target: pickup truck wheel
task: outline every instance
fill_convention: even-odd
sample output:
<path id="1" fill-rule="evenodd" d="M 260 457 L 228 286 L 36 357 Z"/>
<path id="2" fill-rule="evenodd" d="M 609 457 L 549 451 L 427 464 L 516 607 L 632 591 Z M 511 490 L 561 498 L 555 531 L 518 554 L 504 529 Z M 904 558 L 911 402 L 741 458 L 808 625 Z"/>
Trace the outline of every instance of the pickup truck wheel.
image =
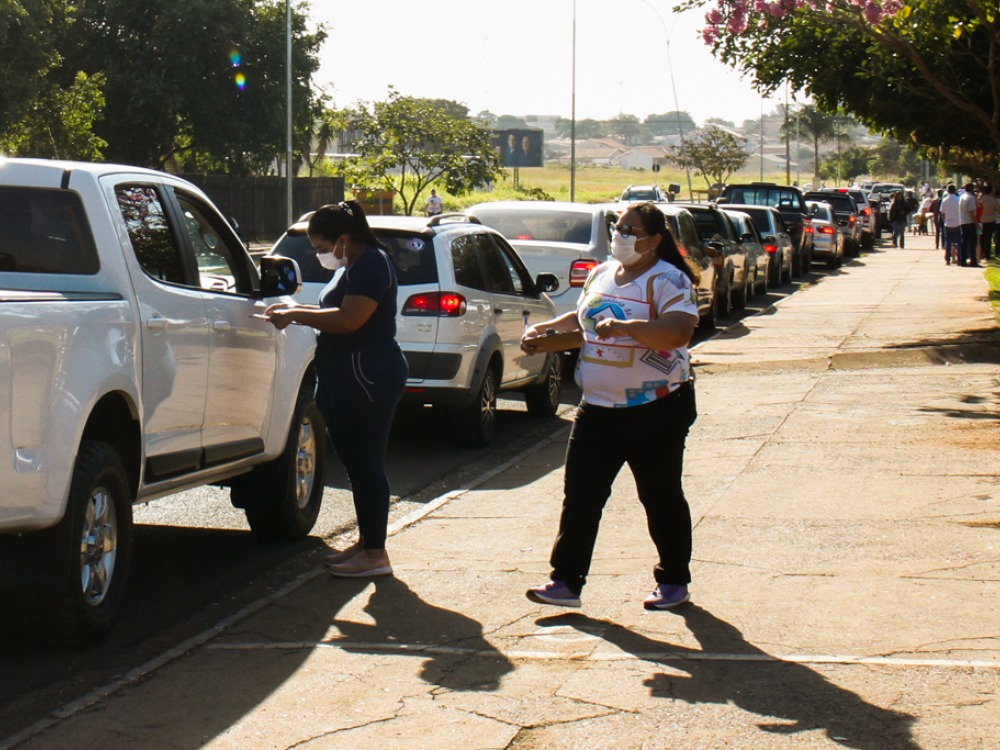
<path id="1" fill-rule="evenodd" d="M 453 412 L 454 426 L 454 438 L 457 446 L 470 448 L 483 448 L 491 442 L 495 431 L 497 412 L 498 375 L 495 368 L 490 366 L 486 371 L 479 389 L 470 403 Z"/>
<path id="2" fill-rule="evenodd" d="M 243 508 L 252 531 L 261 539 L 286 541 L 304 538 L 312 530 L 320 511 L 324 486 L 326 423 L 310 395 L 300 399 L 284 450 L 281 456 L 234 480 L 231 489 L 231 497 L 235 506 Z"/>
<path id="3" fill-rule="evenodd" d="M 65 517 L 55 527 L 26 536 L 23 563 L 34 569 L 25 575 L 41 574 L 35 587 L 26 583 L 16 588 L 13 594 L 19 625 L 30 639 L 50 646 L 80 648 L 96 645 L 108 635 L 120 610 L 132 557 L 132 530 L 131 495 L 125 468 L 116 450 L 104 441 L 85 440 L 80 447 L 75 464 Z"/>
<path id="4" fill-rule="evenodd" d="M 525 389 L 525 398 L 527 409 L 530 415 L 537 417 L 551 417 L 556 413 L 560 403 L 562 371 L 562 355 L 555 353 L 550 356 L 546 366 L 546 372 L 543 380 Z"/>

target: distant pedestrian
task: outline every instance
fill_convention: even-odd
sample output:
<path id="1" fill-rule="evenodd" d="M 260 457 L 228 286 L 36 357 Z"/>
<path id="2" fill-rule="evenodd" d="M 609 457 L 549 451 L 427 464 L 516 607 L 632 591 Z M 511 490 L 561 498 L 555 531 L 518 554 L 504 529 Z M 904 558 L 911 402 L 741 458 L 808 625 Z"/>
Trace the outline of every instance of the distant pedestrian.
<path id="1" fill-rule="evenodd" d="M 442 213 L 443 207 L 442 199 L 438 196 L 435 189 L 432 189 L 425 206 L 427 216 L 434 216 Z"/>
<path id="2" fill-rule="evenodd" d="M 657 587 L 644 601 L 645 609 L 664 610 L 688 602 L 692 545 L 691 513 L 681 485 L 685 441 L 696 414 L 694 385 L 687 346 L 698 321 L 696 273 L 687 263 L 666 226 L 663 212 L 652 202 L 632 205 L 619 219 L 612 237 L 612 256 L 591 271 L 581 291 L 577 310 L 527 328 L 521 346 L 528 354 L 543 351 L 546 332 L 579 334 L 582 346 L 577 365 L 577 379 L 584 393 L 569 439 L 565 465 L 564 498 L 558 533 L 550 558 L 550 582 L 528 589 L 528 598 L 546 604 L 577 607 L 590 567 L 602 513 L 616 477 L 626 462 L 631 469 L 647 521 L 647 527 L 659 557 L 653 572 Z"/>
<path id="3" fill-rule="evenodd" d="M 960 197 L 960 213 L 962 240 L 960 266 L 978 266 L 977 258 L 978 248 L 978 207 L 973 184 L 967 182 Z"/>
<path id="4" fill-rule="evenodd" d="M 940 215 L 940 207 L 944 191 L 939 189 L 930 204 L 928 211 L 934 233 L 935 241 L 935 249 L 940 249 L 943 237 L 943 222 Z"/>
<path id="5" fill-rule="evenodd" d="M 901 191 L 894 193 L 888 212 L 892 233 L 892 243 L 893 247 L 903 248 L 905 244 L 905 239 L 906 229 L 909 222 L 907 209 L 903 193 Z"/>
<path id="6" fill-rule="evenodd" d="M 943 244 L 945 255 L 946 264 L 959 263 L 962 244 L 961 217 L 960 199 L 954 184 L 948 184 L 946 194 L 941 203 L 940 211 L 944 232 L 944 239 Z"/>
<path id="7" fill-rule="evenodd" d="M 985 183 L 979 202 L 981 211 L 980 216 L 980 222 L 982 229 L 980 240 L 981 259 L 985 262 L 993 255 L 993 240 L 997 232 L 997 220 L 1000 213 L 1000 203 L 997 198 L 995 190 L 991 183 Z"/>

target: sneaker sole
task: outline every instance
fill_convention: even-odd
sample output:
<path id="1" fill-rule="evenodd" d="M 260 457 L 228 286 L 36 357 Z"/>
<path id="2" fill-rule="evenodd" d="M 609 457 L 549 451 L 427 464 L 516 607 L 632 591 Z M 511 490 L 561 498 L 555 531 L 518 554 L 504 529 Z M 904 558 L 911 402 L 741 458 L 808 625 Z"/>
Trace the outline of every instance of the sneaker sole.
<path id="1" fill-rule="evenodd" d="M 690 594 L 683 599 L 679 601 L 667 604 L 659 604 L 652 602 L 644 602 L 644 607 L 646 610 L 659 611 L 670 609 L 681 605 L 690 601 Z"/>
<path id="2" fill-rule="evenodd" d="M 359 578 L 392 575 L 393 571 L 391 567 L 384 567 L 363 571 L 339 571 L 330 566 L 327 571 L 335 577 L 354 578 Z"/>
<path id="3" fill-rule="evenodd" d="M 527 598 L 535 602 L 544 604 L 574 608 L 579 608 L 582 602 L 578 599 L 556 599 L 543 596 L 529 589 L 526 593 Z"/>

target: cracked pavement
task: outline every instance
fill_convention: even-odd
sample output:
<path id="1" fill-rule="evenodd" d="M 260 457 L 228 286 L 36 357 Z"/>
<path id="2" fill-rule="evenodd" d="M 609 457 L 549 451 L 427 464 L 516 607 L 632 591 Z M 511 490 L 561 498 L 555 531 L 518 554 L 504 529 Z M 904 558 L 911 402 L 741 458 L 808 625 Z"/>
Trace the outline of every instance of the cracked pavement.
<path id="1" fill-rule="evenodd" d="M 337 580 L 316 569 L 201 639 L 71 707 L 4 747 L 214 748 L 573 748 L 995 750 L 1000 742 L 1000 342 L 981 271 L 944 266 L 929 237 L 913 237 L 905 251 L 879 250 L 861 257 L 695 349 L 699 417 L 689 439 L 684 480 L 695 523 L 692 602 L 668 613 L 642 610 L 655 559 L 629 473 L 622 472 L 606 510 L 581 610 L 563 610 L 529 602 L 524 589 L 545 579 L 560 506 L 565 433 L 531 450 L 479 485 L 461 489 L 420 517 L 401 520 L 390 543 L 395 578 Z"/>

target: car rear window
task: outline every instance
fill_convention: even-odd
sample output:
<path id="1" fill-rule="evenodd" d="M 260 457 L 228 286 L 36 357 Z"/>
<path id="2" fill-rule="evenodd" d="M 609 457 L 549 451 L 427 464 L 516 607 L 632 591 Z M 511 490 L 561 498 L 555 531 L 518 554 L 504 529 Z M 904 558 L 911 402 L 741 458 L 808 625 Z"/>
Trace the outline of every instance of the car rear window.
<path id="1" fill-rule="evenodd" d="M 438 278 L 432 240 L 429 236 L 383 231 L 375 231 L 376 235 L 394 262 L 399 285 L 408 285 L 436 283 Z M 306 283 L 329 283 L 335 272 L 325 268 L 318 262 L 315 252 L 305 233 L 288 233 L 273 249 L 275 254 L 294 259 L 298 263 L 302 276 L 302 281 Z"/>
<path id="2" fill-rule="evenodd" d="M 510 241 L 529 240 L 590 244 L 592 240 L 591 236 L 592 218 L 591 214 L 556 210 L 550 211 L 541 211 L 535 210 L 520 212 L 483 208 L 475 210 L 474 215 L 483 224 L 499 232 Z"/>
<path id="3" fill-rule="evenodd" d="M 719 233 L 718 227 L 715 218 L 710 212 L 706 211 L 694 210 L 692 213 L 698 230 L 699 238 L 703 241 L 707 241 Z"/>
<path id="4" fill-rule="evenodd" d="M 395 263 L 398 282 L 401 286 L 438 283 L 438 273 L 433 244 L 433 237 L 428 235 L 381 230 L 374 233 Z"/>
<path id="5" fill-rule="evenodd" d="M 97 273 L 100 267 L 96 246 L 79 197 L 72 191 L 17 187 L 0 187 L 0 271 L 8 272 L 89 275 Z"/>
<path id="6" fill-rule="evenodd" d="M 762 236 L 766 235 L 773 234 L 775 230 L 771 224 L 771 217 L 773 216 L 769 211 L 761 210 L 755 210 L 748 208 L 739 209 L 750 216 L 757 230 Z"/>
<path id="7" fill-rule="evenodd" d="M 797 191 L 784 189 L 772 186 L 746 186 L 727 188 L 725 196 L 728 203 L 763 205 L 788 211 L 804 211 L 804 207 L 801 202 Z"/>

